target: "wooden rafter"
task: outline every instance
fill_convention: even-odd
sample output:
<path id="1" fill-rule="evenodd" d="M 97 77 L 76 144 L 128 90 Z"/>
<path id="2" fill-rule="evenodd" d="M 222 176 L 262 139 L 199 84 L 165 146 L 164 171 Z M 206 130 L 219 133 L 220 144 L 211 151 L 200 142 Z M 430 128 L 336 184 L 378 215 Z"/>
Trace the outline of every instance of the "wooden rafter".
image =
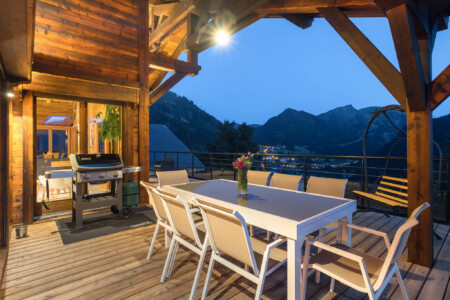
<path id="1" fill-rule="evenodd" d="M 370 41 L 341 11 L 339 8 L 331 8 L 319 8 L 319 10 L 322 15 L 339 34 L 367 66 L 400 104 L 404 107 L 406 107 L 406 94 L 404 89 L 402 77 L 400 73 Z"/>
<path id="2" fill-rule="evenodd" d="M 427 104 L 425 83 L 419 48 L 413 17 L 406 3 L 386 11 L 386 15 L 388 19 L 392 34 L 399 64 L 402 75 L 404 85 L 409 108 L 412 111 L 424 110 Z"/>
<path id="3" fill-rule="evenodd" d="M 167 18 L 160 24 L 152 32 L 149 36 L 149 46 L 156 42 L 158 42 L 167 34 L 172 30 L 178 26 L 195 7 L 191 0 L 190 2 L 181 2 L 174 6 L 173 9 Z"/>
<path id="4" fill-rule="evenodd" d="M 167 92 L 180 81 L 186 76 L 186 74 L 180 73 L 174 73 L 173 75 L 166 80 L 156 88 L 150 92 L 149 97 L 151 105 L 152 104 L 156 102 L 158 100 Z"/>
<path id="5" fill-rule="evenodd" d="M 450 65 L 448 65 L 433 81 L 431 84 L 431 88 L 430 107 L 433 110 L 437 108 L 441 104 L 450 96 Z"/>
<path id="6" fill-rule="evenodd" d="M 201 68 L 199 65 L 179 60 L 169 57 L 165 56 L 161 54 L 149 53 L 149 66 L 154 69 L 171 72 L 183 73 L 192 76 L 197 75 Z"/>
<path id="7" fill-rule="evenodd" d="M 286 19 L 295 25 L 303 29 L 305 29 L 311 27 L 314 19 L 313 15 L 307 14 L 285 14 L 284 17 Z"/>

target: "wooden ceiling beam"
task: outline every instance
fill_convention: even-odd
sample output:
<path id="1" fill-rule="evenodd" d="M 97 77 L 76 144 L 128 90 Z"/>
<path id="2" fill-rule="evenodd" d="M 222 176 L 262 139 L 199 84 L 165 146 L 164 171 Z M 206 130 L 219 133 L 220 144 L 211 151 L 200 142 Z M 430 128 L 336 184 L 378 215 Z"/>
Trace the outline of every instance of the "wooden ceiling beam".
<path id="1" fill-rule="evenodd" d="M 402 4 L 385 12 L 388 19 L 392 34 L 399 64 L 402 76 L 408 104 L 410 111 L 417 111 L 424 110 L 427 106 L 427 97 L 426 92 L 425 79 L 422 65 L 413 16 L 406 4 Z"/>
<path id="2" fill-rule="evenodd" d="M 431 84 L 431 94 L 430 101 L 431 101 L 430 105 L 431 111 L 435 109 L 447 99 L 450 95 L 450 65 L 448 65 L 433 81 Z"/>
<path id="3" fill-rule="evenodd" d="M 195 7 L 192 1 L 184 2 L 177 3 L 167 18 L 161 23 L 156 27 L 156 29 L 151 32 L 149 36 L 149 46 L 156 42 L 158 42 L 166 35 L 172 30 L 178 26 Z"/>
<path id="4" fill-rule="evenodd" d="M 304 13 L 308 14 L 313 13 L 318 13 L 318 9 L 323 8 L 334 7 L 345 8 L 347 7 L 356 9 L 361 8 L 361 9 L 374 8 L 377 10 L 379 10 L 376 5 L 374 0 L 338 0 L 334 1 L 324 0 L 287 0 L 283 1 L 271 1 L 260 7 L 256 9 L 256 12 L 267 15 L 272 14 L 291 14 Z"/>
<path id="5" fill-rule="evenodd" d="M 74 70 L 74 67 L 67 64 L 67 68 L 62 68 L 63 63 L 59 63 L 54 65 L 45 64 L 38 61 L 33 62 L 33 71 L 66 77 L 71 78 L 80 79 L 89 81 L 98 82 L 111 85 L 123 86 L 131 88 L 139 89 L 139 82 L 131 80 L 113 77 L 76 70 Z"/>
<path id="6" fill-rule="evenodd" d="M 180 73 L 174 73 L 173 75 L 166 80 L 156 88 L 150 92 L 149 97 L 150 101 L 150 105 L 154 103 L 158 100 L 167 92 L 186 76 L 186 74 Z"/>
<path id="7" fill-rule="evenodd" d="M 149 53 L 149 67 L 155 69 L 169 72 L 178 73 L 182 73 L 191 76 L 197 75 L 202 67 L 196 64 L 183 61 L 168 57 L 161 54 Z"/>
<path id="8" fill-rule="evenodd" d="M 284 17 L 284 18 L 292 23 L 297 26 L 303 29 L 307 29 L 307 28 L 311 27 L 314 20 L 314 18 L 312 15 L 308 14 L 286 14 L 282 16 Z"/>
<path id="9" fill-rule="evenodd" d="M 330 8 L 319 8 L 320 12 L 328 22 L 352 49 L 380 81 L 398 102 L 404 107 L 406 107 L 406 95 L 401 74 L 356 26 L 343 14 L 339 8 L 328 7 Z"/>
<path id="10" fill-rule="evenodd" d="M 32 75 L 33 79 L 31 83 L 22 85 L 24 90 L 31 90 L 37 92 L 59 95 L 105 100 L 125 102 L 138 102 L 138 90 L 135 88 L 123 87 L 96 82 L 54 75 L 36 72 L 33 71 Z"/>

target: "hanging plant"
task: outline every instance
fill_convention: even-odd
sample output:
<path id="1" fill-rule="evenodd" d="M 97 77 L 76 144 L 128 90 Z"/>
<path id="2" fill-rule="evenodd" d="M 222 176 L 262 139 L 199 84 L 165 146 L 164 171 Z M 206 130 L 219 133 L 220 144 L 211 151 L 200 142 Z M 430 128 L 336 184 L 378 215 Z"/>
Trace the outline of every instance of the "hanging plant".
<path id="1" fill-rule="evenodd" d="M 121 138 L 121 107 L 114 105 L 106 105 L 105 114 L 104 118 L 100 126 L 100 133 L 103 142 L 108 141 L 111 143 L 111 152 L 114 153 L 114 141 L 119 141 Z M 101 118 L 103 113 L 99 112 L 95 118 Z"/>

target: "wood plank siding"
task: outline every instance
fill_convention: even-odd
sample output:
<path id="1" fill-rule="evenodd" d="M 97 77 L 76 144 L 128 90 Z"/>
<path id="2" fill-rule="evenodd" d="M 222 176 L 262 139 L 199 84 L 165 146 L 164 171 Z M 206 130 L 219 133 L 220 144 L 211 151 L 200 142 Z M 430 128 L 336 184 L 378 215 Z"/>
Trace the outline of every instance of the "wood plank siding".
<path id="1" fill-rule="evenodd" d="M 111 1 L 98 0 L 86 1 L 74 1 L 38 0 L 36 10 L 35 46 L 34 51 L 34 64 L 33 69 L 37 68 L 42 72 L 56 68 L 72 73 L 75 78 L 79 74 L 92 74 L 107 77 L 124 79 L 138 82 L 138 34 L 137 21 L 138 17 L 137 0 L 127 1 L 123 0 Z"/>
<path id="2" fill-rule="evenodd" d="M 114 234 L 67 245 L 62 244 L 55 221 L 35 224 L 29 227 L 30 238 L 18 240 L 12 239 L 8 256 L 0 295 L 8 299 L 145 299 L 188 299 L 199 257 L 181 246 L 177 256 L 172 276 L 164 284 L 160 283 L 161 273 L 167 253 L 164 243 L 163 231 L 159 234 L 151 261 L 146 259 L 148 248 L 154 231 L 155 225 L 138 228 Z M 399 264 L 410 299 L 448 299 L 449 289 L 448 255 L 450 250 L 449 225 L 435 225 L 436 232 L 441 235 L 442 240 L 434 240 L 434 255 L 437 261 L 431 269 L 407 262 L 407 250 L 400 259 Z M 256 285 L 219 264 L 216 263 L 207 299 L 253 299 Z M 312 275 L 307 284 L 307 299 L 363 299 L 365 295 L 337 282 L 333 293 L 329 292 L 330 278 L 322 274 L 320 283 L 316 284 Z M 389 217 L 373 212 L 363 212 L 356 215 L 354 219 L 355 224 L 386 232 L 391 240 L 399 227 L 405 219 L 400 217 Z M 352 231 L 352 244 L 357 249 L 382 258 L 387 252 L 383 240 L 360 231 Z M 286 299 L 286 268 L 283 267 L 266 278 L 262 299 Z M 390 282 L 382 296 L 383 299 L 402 299 L 395 276 Z M 200 278 L 196 299 L 200 298 L 209 259 L 209 253 Z M 325 235 L 324 241 L 328 243 L 335 239 L 335 231 Z M 265 237 L 265 232 L 258 232 Z"/>

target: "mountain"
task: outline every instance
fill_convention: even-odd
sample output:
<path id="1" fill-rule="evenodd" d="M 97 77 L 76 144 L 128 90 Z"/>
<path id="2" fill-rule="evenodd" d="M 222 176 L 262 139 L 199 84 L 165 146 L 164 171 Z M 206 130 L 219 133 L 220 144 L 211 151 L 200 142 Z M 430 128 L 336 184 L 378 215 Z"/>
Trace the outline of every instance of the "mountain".
<path id="1" fill-rule="evenodd" d="M 197 106 L 185 97 L 179 96 L 172 92 L 168 92 L 149 108 L 149 116 L 151 124 L 164 124 L 192 151 L 208 151 L 208 144 L 212 142 L 219 126 L 221 122 Z M 151 144 L 151 136 L 150 141 Z"/>
<path id="2" fill-rule="evenodd" d="M 303 152 L 306 148 L 310 153 L 334 155 L 362 155 L 362 150 L 363 138 L 367 125 L 372 117 L 372 112 L 379 107 L 369 107 L 358 110 L 350 105 L 345 105 L 316 116 L 305 112 L 292 109 L 287 109 L 280 114 L 270 119 L 262 126 L 255 128 L 255 137 L 260 144 L 275 145 L 284 145 L 292 150 L 299 149 Z M 377 155 L 381 149 L 384 149 L 384 145 L 398 136 L 398 130 L 394 128 L 384 116 L 379 116 L 372 124 L 368 135 L 367 144 L 368 154 L 373 155 Z M 400 112 L 392 111 L 387 113 L 391 120 L 401 128 L 405 128 L 406 116 Z"/>
<path id="3" fill-rule="evenodd" d="M 364 132 L 373 115 L 372 113 L 380 107 L 371 107 L 356 109 L 350 105 L 346 105 L 315 116 L 307 112 L 288 108 L 278 115 L 271 118 L 263 125 L 251 124 L 255 138 L 260 145 L 285 146 L 293 152 L 301 154 L 342 155 L 362 155 Z M 208 146 L 214 139 L 218 132 L 218 127 L 221 122 L 197 106 L 191 101 L 172 92 L 169 92 L 158 101 L 150 107 L 150 124 L 165 124 L 191 151 L 208 151 Z M 393 127 L 385 116 L 380 115 L 371 125 L 367 140 L 367 155 L 387 155 L 389 149 L 398 138 L 405 138 L 405 134 Z M 445 157 L 450 157 L 450 115 L 438 118 L 433 121 L 434 139 L 442 147 Z M 388 111 L 387 115 L 396 126 L 402 130 L 406 130 L 406 114 L 396 111 Z M 406 156 L 406 144 L 401 142 L 392 154 L 402 156 Z"/>

